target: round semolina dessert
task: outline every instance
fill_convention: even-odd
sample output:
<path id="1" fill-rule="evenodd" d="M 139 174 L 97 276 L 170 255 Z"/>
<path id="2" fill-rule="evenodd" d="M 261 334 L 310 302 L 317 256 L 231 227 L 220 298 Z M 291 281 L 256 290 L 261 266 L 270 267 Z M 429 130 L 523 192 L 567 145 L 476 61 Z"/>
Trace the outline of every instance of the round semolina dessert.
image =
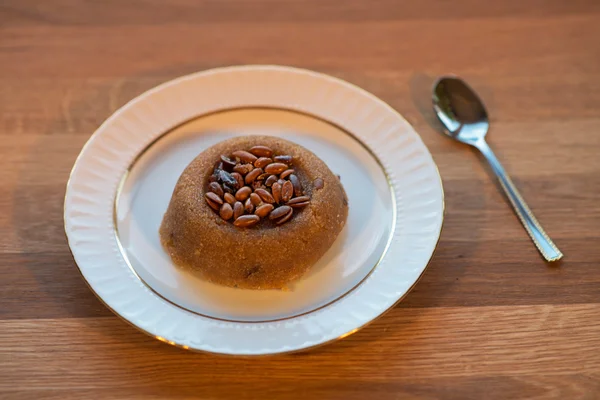
<path id="1" fill-rule="evenodd" d="M 303 276 L 329 249 L 346 223 L 348 212 L 348 200 L 339 178 L 333 174 L 324 162 L 304 147 L 286 140 L 269 136 L 248 136 L 228 139 L 205 150 L 188 165 L 178 180 L 160 228 L 160 237 L 163 246 L 177 266 L 192 270 L 204 279 L 217 284 L 233 287 L 252 289 L 280 289 Z"/>

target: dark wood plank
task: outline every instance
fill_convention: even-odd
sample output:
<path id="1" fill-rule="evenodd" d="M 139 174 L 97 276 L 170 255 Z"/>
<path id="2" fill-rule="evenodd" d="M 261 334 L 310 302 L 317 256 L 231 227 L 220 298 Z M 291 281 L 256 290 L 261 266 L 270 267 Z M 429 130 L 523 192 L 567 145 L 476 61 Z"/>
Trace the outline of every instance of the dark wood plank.
<path id="1" fill-rule="evenodd" d="M 28 26 L 43 24 L 54 26 L 76 25 L 84 26 L 159 25 L 168 22 L 177 22 L 193 24 L 223 22 L 307 22 L 324 21 L 328 22 L 407 21 L 418 19 L 463 19 L 489 17 L 503 18 L 512 17 L 585 14 L 600 11 L 598 4 L 588 0 L 575 0 L 568 3 L 558 0 L 533 0 L 518 2 L 499 2 L 487 5 L 475 0 L 463 1 L 460 7 L 442 0 L 428 0 L 417 3 L 380 0 L 369 2 L 351 1 L 342 8 L 336 0 L 305 0 L 282 3 L 276 0 L 257 0 L 250 2 L 241 0 L 227 1 L 204 1 L 198 4 L 183 0 L 177 0 L 166 3 L 157 1 L 130 1 L 125 3 L 115 0 L 101 2 L 66 0 L 55 1 L 51 3 L 35 0 L 5 1 L 0 9 L 3 22 L 7 25 Z"/>
<path id="2" fill-rule="evenodd" d="M 392 382 L 370 383 L 359 378 L 349 380 L 342 377 L 320 381 L 308 381 L 298 388 L 295 380 L 280 380 L 276 386 L 269 379 L 257 379 L 249 389 L 248 382 L 235 382 L 221 385 L 199 384 L 188 387 L 166 385 L 162 386 L 110 389 L 39 390 L 34 393 L 41 398 L 51 400 L 61 400 L 67 397 L 98 400 L 109 399 L 197 399 L 200 394 L 205 398 L 218 399 L 224 398 L 255 399 L 257 392 L 266 398 L 287 399 L 298 399 L 312 396 L 316 398 L 337 399 L 360 398 L 429 400 L 434 399 L 467 400 L 494 399 L 503 400 L 507 398 L 516 399 L 532 398 L 555 399 L 574 398 L 586 400 L 593 400 L 600 389 L 600 383 L 597 377 L 580 374 L 572 375 L 557 375 L 546 377 L 535 376 L 513 377 L 507 376 L 418 379 L 399 377 Z M 10 398 L 27 400 L 31 398 L 31 391 L 10 392 Z"/>
<path id="3" fill-rule="evenodd" d="M 80 389 L 136 387 L 160 387 L 176 380 L 179 387 L 218 386 L 234 382 L 260 385 L 258 381 L 267 377 L 274 383 L 296 381 L 328 382 L 333 379 L 352 380 L 354 376 L 369 385 L 409 378 L 416 380 L 461 377 L 482 378 L 492 376 L 528 377 L 578 374 L 595 376 L 600 365 L 600 353 L 590 350 L 599 344 L 600 304 L 585 305 L 502 307 L 409 309 L 396 309 L 352 337 L 308 352 L 251 359 L 214 356 L 183 351 L 163 344 L 142 334 L 116 318 L 97 318 L 0 321 L 1 354 L 5 369 L 0 389 L 12 391 L 19 390 L 12 383 L 18 379 L 28 390 L 55 389 Z"/>

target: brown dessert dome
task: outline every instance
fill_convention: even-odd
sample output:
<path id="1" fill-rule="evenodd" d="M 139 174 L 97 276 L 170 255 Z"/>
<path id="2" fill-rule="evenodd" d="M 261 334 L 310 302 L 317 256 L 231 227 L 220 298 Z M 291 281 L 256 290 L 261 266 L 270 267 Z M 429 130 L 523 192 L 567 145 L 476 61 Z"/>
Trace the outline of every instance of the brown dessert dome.
<path id="1" fill-rule="evenodd" d="M 208 281 L 226 286 L 253 289 L 279 289 L 298 279 L 318 261 L 331 246 L 345 225 L 348 212 L 347 196 L 338 177 L 332 173 L 325 163 L 304 147 L 283 139 L 269 136 L 248 136 L 229 139 L 212 146 L 197 156 L 184 170 L 177 183 L 160 228 L 160 237 L 164 248 L 178 266 L 190 269 Z"/>

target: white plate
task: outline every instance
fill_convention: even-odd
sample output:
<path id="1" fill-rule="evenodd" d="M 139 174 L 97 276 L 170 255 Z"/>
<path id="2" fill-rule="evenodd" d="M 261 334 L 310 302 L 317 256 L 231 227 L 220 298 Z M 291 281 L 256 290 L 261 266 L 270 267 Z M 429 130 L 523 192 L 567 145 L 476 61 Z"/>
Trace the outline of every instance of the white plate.
<path id="1" fill-rule="evenodd" d="M 376 97 L 344 81 L 309 71 L 277 66 L 249 66 L 210 70 L 173 80 L 146 92 L 117 111 L 92 135 L 73 167 L 65 199 L 65 229 L 74 258 L 91 288 L 110 309 L 142 330 L 166 342 L 191 349 L 230 354 L 250 355 L 278 353 L 305 349 L 349 335 L 390 308 L 408 292 L 426 268 L 437 243 L 443 221 L 443 191 L 438 171 L 427 149 L 410 125 L 396 112 Z M 341 179 L 350 200 L 348 224 L 332 247 L 313 269 L 289 291 L 254 291 L 227 288 L 207 283 L 174 267 L 158 241 L 158 228 L 176 181 L 187 164 L 202 150 L 230 136 L 270 134 L 300 143 L 322 158 Z"/>

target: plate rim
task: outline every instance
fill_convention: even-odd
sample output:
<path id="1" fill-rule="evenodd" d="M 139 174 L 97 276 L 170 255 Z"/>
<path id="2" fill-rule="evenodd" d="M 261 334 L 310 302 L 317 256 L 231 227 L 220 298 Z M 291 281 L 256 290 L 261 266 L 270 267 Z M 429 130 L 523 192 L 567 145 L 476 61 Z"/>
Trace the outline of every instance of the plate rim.
<path id="1" fill-rule="evenodd" d="M 63 210 L 65 232 L 70 251 L 75 261 L 78 270 L 88 287 L 104 305 L 120 318 L 141 331 L 163 342 L 188 350 L 228 355 L 254 355 L 281 354 L 307 350 L 324 345 L 344 338 L 356 332 L 381 317 L 406 297 L 419 281 L 430 264 L 439 243 L 444 223 L 445 211 L 445 197 L 441 175 L 432 155 L 420 136 L 401 114 L 385 102 L 366 90 L 344 80 L 323 73 L 301 68 L 277 65 L 240 65 L 214 68 L 196 72 L 166 81 L 140 94 L 112 113 L 94 132 L 85 143 L 77 157 L 70 172 L 66 187 Z M 197 346 L 189 346 L 157 335 L 149 331 L 122 315 L 110 305 L 94 287 L 85 275 L 80 263 L 77 259 L 68 228 L 68 206 L 69 194 L 72 190 L 74 175 L 84 156 L 97 138 L 101 136 L 104 129 L 120 117 L 125 111 L 146 100 L 153 94 L 186 81 L 216 74 L 238 73 L 248 71 L 281 72 L 308 76 L 344 87 L 364 96 L 378 106 L 383 106 L 411 132 L 424 151 L 433 167 L 439 188 L 440 199 L 439 226 L 435 234 L 436 239 L 428 259 L 411 286 L 391 304 L 377 315 L 352 329 L 332 338 L 309 345 L 301 346 L 291 349 L 272 349 L 267 351 L 247 352 L 216 351 L 201 345 Z M 342 129 L 347 132 L 379 160 L 379 153 L 361 138 L 349 129 L 328 118 L 288 107 L 271 106 L 276 108 L 303 113 L 311 117 L 317 118 Z M 146 143 L 143 148 L 158 140 L 178 125 L 187 123 L 186 120 L 163 130 L 164 132 Z M 247 104 L 237 107 L 225 107 L 220 110 L 225 111 L 237 108 L 250 108 L 261 107 L 256 104 Z M 205 112 L 200 112 L 191 119 L 200 118 L 209 113 Z M 392 200 L 398 201 L 397 194 L 392 186 Z M 389 172 L 387 167 L 382 164 L 383 170 L 387 177 Z M 111 193 L 111 203 L 114 202 L 115 193 Z M 363 285 L 364 279 L 357 285 Z M 214 106 L 214 112 L 219 108 Z M 265 322 L 256 322 L 257 325 Z M 134 158 L 138 158 L 139 152 Z M 160 296 L 162 301 L 166 300 Z"/>

